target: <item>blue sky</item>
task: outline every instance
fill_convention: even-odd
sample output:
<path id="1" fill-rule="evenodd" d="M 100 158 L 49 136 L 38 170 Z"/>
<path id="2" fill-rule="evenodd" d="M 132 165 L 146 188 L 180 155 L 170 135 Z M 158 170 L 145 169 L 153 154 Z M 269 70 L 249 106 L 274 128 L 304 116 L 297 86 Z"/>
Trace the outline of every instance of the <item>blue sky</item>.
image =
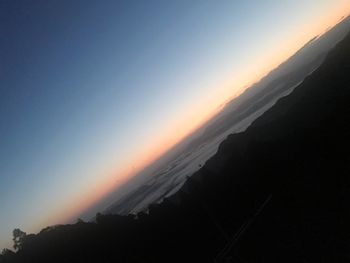
<path id="1" fill-rule="evenodd" d="M 157 156 L 181 138 L 204 119 L 207 114 L 240 88 L 240 84 L 248 83 L 274 63 L 261 63 L 272 55 L 276 63 L 317 33 L 315 25 L 320 25 L 348 4 L 344 0 L 304 0 L 170 1 L 90 1 L 2 0 L 0 4 L 0 216 L 0 247 L 7 246 L 13 228 L 19 227 L 29 232 L 38 230 L 46 224 L 61 223 L 77 209 L 82 201 L 87 207 L 95 192 L 117 179 L 119 175 L 140 167 L 152 156 Z M 181 127 L 181 123 L 192 123 L 193 127 Z M 167 141 L 163 147 L 157 145 Z"/>

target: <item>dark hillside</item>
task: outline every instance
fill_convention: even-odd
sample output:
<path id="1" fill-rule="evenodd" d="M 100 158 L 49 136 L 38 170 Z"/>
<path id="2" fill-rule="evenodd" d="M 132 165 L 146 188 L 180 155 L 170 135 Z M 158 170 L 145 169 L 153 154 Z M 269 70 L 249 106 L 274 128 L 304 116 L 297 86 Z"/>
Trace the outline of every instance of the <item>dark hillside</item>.
<path id="1" fill-rule="evenodd" d="M 310 76 L 288 96 L 282 99 L 249 127 L 245 132 L 229 136 L 220 146 L 218 153 L 190 178 L 179 192 L 159 205 L 151 205 L 149 215 L 138 213 L 138 219 L 128 216 L 99 215 L 96 223 L 80 223 L 47 229 L 38 234 L 25 237 L 17 254 L 5 253 L 0 262 L 187 262 L 316 262 L 342 263 L 350 261 L 350 138 L 350 35 L 349 35 L 330 52 L 322 66 Z"/>

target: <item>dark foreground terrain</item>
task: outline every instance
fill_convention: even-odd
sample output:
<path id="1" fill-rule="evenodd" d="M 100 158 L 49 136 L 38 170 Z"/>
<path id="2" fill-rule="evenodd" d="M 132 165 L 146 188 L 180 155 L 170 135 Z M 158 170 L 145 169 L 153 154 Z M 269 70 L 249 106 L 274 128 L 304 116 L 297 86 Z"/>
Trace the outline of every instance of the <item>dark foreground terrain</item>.
<path id="1" fill-rule="evenodd" d="M 310 76 L 290 95 L 282 99 L 249 127 L 245 132 L 229 136 L 221 145 L 217 154 L 192 176 L 178 193 L 160 204 L 151 206 L 148 215 L 141 213 L 136 216 L 98 215 L 95 223 L 79 222 L 73 225 L 58 226 L 45 229 L 36 235 L 23 236 L 17 240 L 18 253 L 7 251 L 0 258 L 0 262 L 186 262 L 268 262 L 335 263 L 350 262 L 350 36 L 347 36 L 328 56 L 322 66 Z"/>

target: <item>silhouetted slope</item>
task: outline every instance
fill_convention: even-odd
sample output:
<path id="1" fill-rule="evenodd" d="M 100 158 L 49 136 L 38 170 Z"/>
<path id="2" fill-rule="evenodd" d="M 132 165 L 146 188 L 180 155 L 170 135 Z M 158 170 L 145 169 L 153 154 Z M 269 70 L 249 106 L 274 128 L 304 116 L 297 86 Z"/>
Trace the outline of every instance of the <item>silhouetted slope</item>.
<path id="1" fill-rule="evenodd" d="M 229 136 L 220 146 L 217 154 L 189 179 L 180 191 L 160 205 L 151 205 L 149 215 L 140 213 L 137 220 L 132 216 L 97 216 L 97 223 L 80 223 L 47 229 L 36 235 L 28 236 L 23 242 L 23 248 L 16 255 L 8 254 L 2 262 L 214 262 L 263 262 L 328 262 L 333 263 L 350 262 L 350 231 L 349 226 L 350 176 L 350 36 L 347 36 L 327 57 L 322 66 L 310 76 L 290 95 L 282 99 L 249 127 L 245 132 Z"/>
<path id="2" fill-rule="evenodd" d="M 350 258 L 349 246 L 350 242 L 349 220 L 350 186 L 349 176 L 350 172 L 350 108 L 349 104 L 350 94 L 350 41 L 349 36 L 329 54 L 325 63 L 289 96 L 284 98 L 250 126 L 245 133 L 230 136 L 221 146 L 217 155 L 208 162 L 207 169 L 218 176 L 227 175 L 228 185 L 235 185 L 232 191 L 242 200 L 258 198 L 259 191 L 262 199 L 270 193 L 274 196 L 264 211 L 246 233 L 238 245 L 230 252 L 244 262 L 348 262 Z"/>
<path id="3" fill-rule="evenodd" d="M 203 163 L 215 154 L 220 143 L 230 134 L 244 131 L 250 124 L 278 101 L 278 99 L 289 94 L 309 75 L 321 65 L 329 51 L 346 36 L 350 28 L 350 17 L 347 17 L 322 35 L 312 39 L 293 55 L 273 70 L 259 81 L 248 88 L 237 98 L 227 103 L 222 110 L 209 121 L 179 143 L 151 165 L 137 175 L 125 185 L 119 188 L 91 210 L 97 211 L 103 209 L 103 213 L 122 214 L 127 214 L 131 212 L 138 212 L 146 209 L 149 204 L 158 202 L 176 192 L 186 182 L 186 176 L 195 173 Z"/>

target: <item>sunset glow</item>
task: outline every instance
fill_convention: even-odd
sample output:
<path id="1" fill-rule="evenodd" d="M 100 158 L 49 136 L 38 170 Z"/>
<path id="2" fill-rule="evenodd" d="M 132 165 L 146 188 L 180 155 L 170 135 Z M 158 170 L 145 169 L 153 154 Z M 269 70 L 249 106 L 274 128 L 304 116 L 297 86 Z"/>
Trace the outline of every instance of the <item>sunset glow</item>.
<path id="1" fill-rule="evenodd" d="M 122 185 L 148 165 L 156 160 L 175 145 L 206 122 L 210 118 L 217 113 L 221 105 L 227 102 L 228 98 L 233 98 L 239 95 L 249 86 L 257 82 L 271 70 L 287 59 L 313 37 L 322 34 L 339 22 L 340 18 L 348 14 L 350 10 L 350 4 L 343 2 L 341 6 L 336 6 L 333 11 L 324 16 L 322 22 L 314 21 L 307 25 L 301 33 L 298 30 L 298 35 L 290 37 L 285 44 L 277 48 L 273 47 L 260 57 L 254 58 L 254 65 L 248 67 L 240 70 L 240 76 L 235 75 L 219 82 L 214 86 L 210 88 L 207 95 L 203 94 L 197 103 L 195 103 L 189 108 L 179 112 L 177 117 L 166 127 L 159 134 L 155 133 L 154 141 L 147 141 L 125 164 L 121 165 L 119 170 L 112 170 L 105 173 L 106 179 L 104 180 L 97 178 L 95 182 L 91 182 L 90 187 L 85 190 L 86 193 L 91 193 L 87 196 L 78 194 L 74 197 L 75 202 L 69 202 L 62 205 L 62 207 L 56 215 L 54 214 L 40 222 L 32 231 L 36 231 L 44 225 L 49 225 L 53 222 L 73 222 L 79 215 L 108 194 Z M 66 214 L 61 212 L 66 210 Z M 133 170 L 129 169 L 133 166 Z"/>
<path id="2" fill-rule="evenodd" d="M 4 7 L 0 14 L 8 23 L 8 29 L 1 33 L 6 41 L 2 45 L 0 72 L 3 89 L 0 93 L 3 99 L 0 108 L 2 142 L 0 172 L 3 177 L 0 183 L 0 204 L 6 212 L 2 217 L 3 224 L 0 228 L 0 248 L 10 246 L 12 228 L 19 227 L 28 232 L 37 232 L 45 226 L 73 222 L 86 212 L 96 213 L 93 207 L 167 152 L 217 114 L 227 102 L 235 98 L 296 52 L 311 39 L 326 32 L 350 12 L 350 3 L 346 0 L 315 0 L 305 1 L 287 0 L 283 1 L 268 1 L 263 7 L 260 1 L 223 1 L 220 6 L 212 1 L 187 2 L 179 1 L 167 5 L 160 0 L 157 4 L 130 6 L 126 3 L 118 4 L 108 1 L 103 7 L 90 3 L 83 6 L 66 1 L 59 4 L 46 3 L 40 6 L 25 4 L 21 7 Z M 164 13 L 157 12 L 159 5 L 165 9 Z M 18 21 L 11 18 L 16 12 Z M 80 15 L 76 17 L 75 10 L 79 10 Z"/>
<path id="3" fill-rule="evenodd" d="M 235 76 L 221 82 L 217 83 L 217 87 L 212 87 L 207 95 L 203 95 L 199 102 L 179 113 L 177 118 L 171 125 L 155 136 L 156 140 L 148 142 L 142 147 L 143 151 L 138 152 L 130 160 L 129 164 L 126 164 L 122 167 L 134 167 L 134 171 L 121 171 L 110 173 L 110 177 L 104 182 L 100 182 L 100 185 L 94 185 L 94 190 L 90 189 L 91 196 L 88 199 L 84 198 L 77 202 L 77 206 L 71 207 L 67 213 L 69 217 L 59 219 L 58 222 L 66 222 L 76 218 L 78 215 L 112 191 L 113 191 L 134 176 L 145 167 L 156 160 L 175 145 L 202 125 L 219 111 L 221 105 L 227 102 L 228 98 L 232 99 L 242 93 L 249 86 L 257 82 L 270 71 L 287 59 L 299 49 L 314 36 L 321 35 L 339 22 L 341 18 L 349 13 L 350 9 L 350 4 L 344 2 L 340 7 L 338 6 L 326 15 L 321 23 L 312 23 L 304 28 L 301 36 L 299 32 L 298 36 L 292 37 L 285 43 L 290 45 L 285 45 L 277 50 L 271 50 L 257 59 L 255 63 L 258 67 L 249 67 L 241 71 L 242 75 L 238 78 Z M 116 175 L 119 179 L 115 181 Z M 222 92 L 217 92 L 218 88 Z"/>

